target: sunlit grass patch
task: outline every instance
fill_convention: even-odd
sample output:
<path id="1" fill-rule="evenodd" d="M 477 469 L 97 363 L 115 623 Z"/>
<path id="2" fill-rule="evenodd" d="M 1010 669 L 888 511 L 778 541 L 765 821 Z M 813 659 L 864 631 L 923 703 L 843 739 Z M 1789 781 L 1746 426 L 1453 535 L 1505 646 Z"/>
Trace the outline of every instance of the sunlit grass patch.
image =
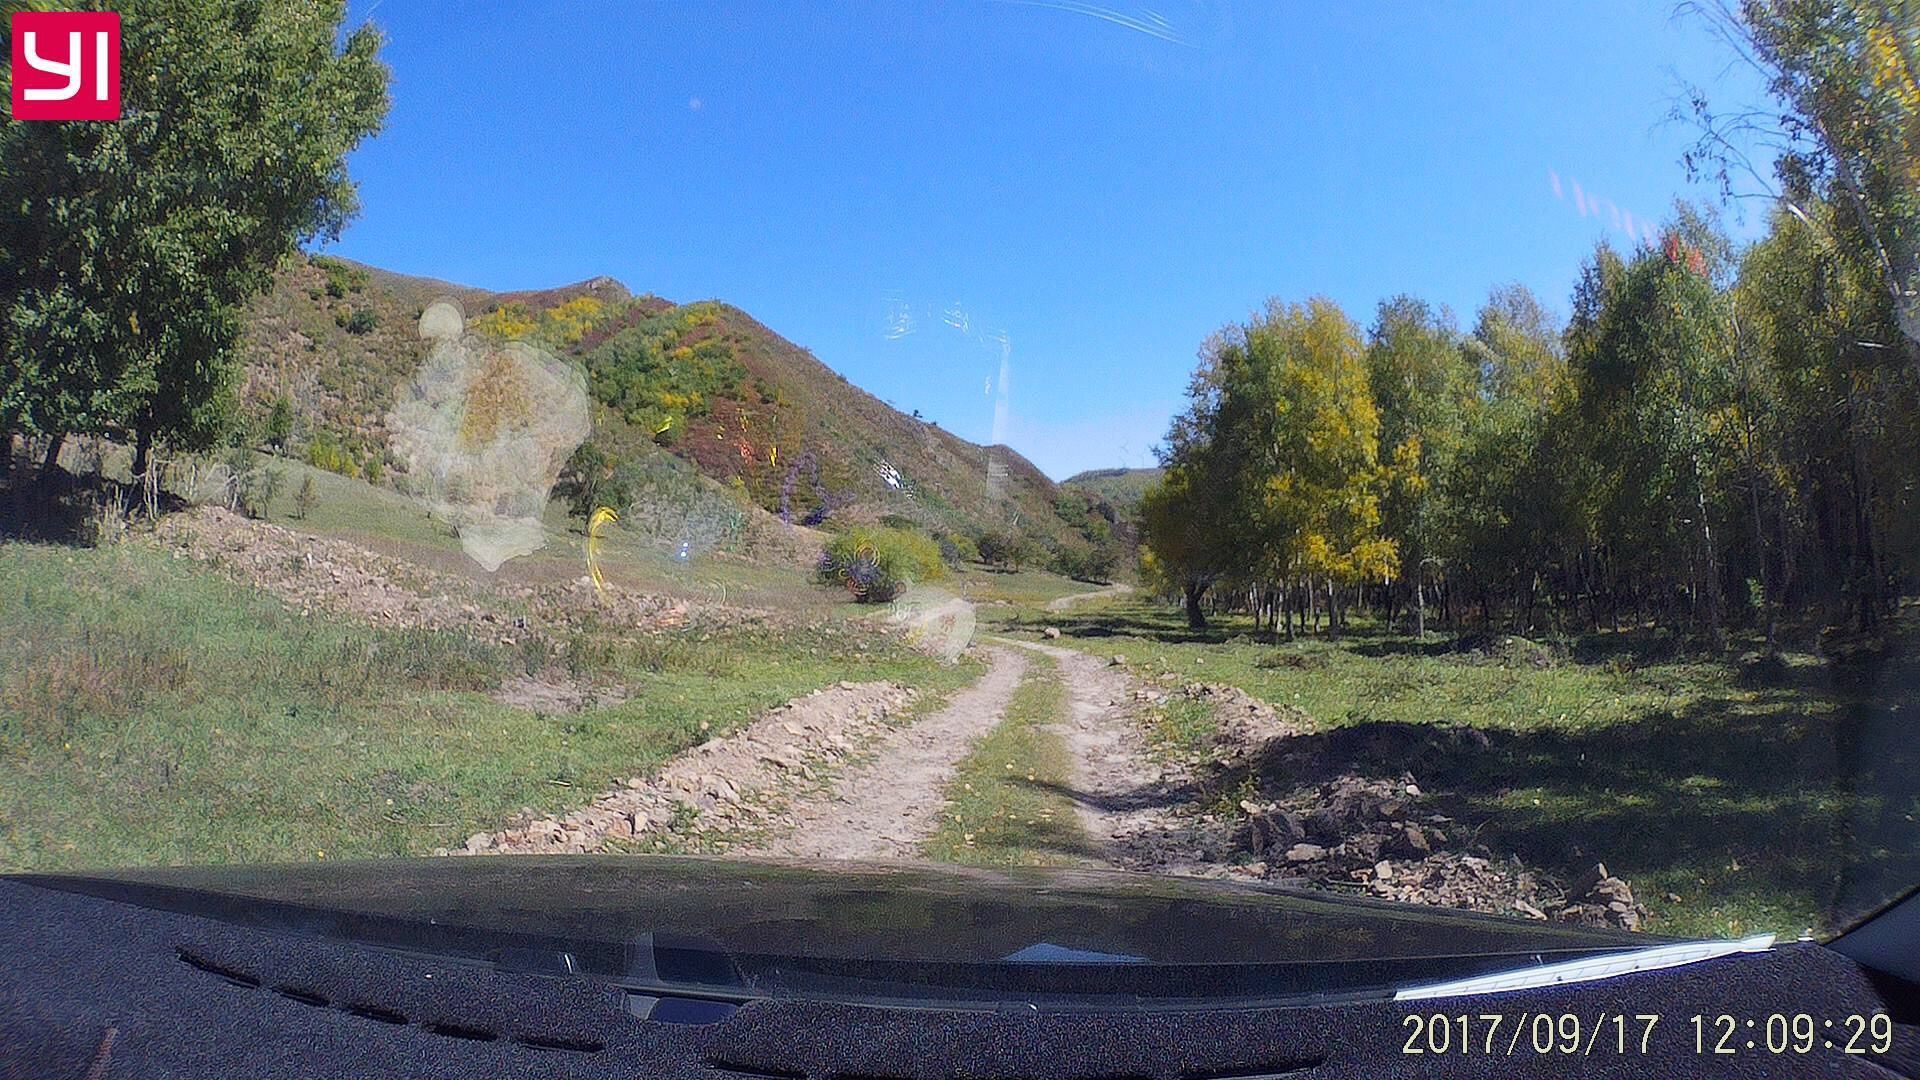
<path id="1" fill-rule="evenodd" d="M 1365 627 L 1340 640 L 1275 641 L 1252 632 L 1249 620 L 1224 616 L 1202 631 L 1190 630 L 1177 609 L 1127 597 L 1061 613 L 1021 615 L 1012 632 L 1060 629 L 1059 644 L 1126 658 L 1130 669 L 1167 693 L 1190 681 L 1229 683 L 1272 703 L 1304 708 L 1314 731 L 1299 742 L 1328 770 L 1411 772 L 1442 812 L 1475 825 L 1479 841 L 1553 874 L 1571 878 L 1597 860 L 1632 881 L 1658 932 L 1683 935 L 1833 930 L 1920 876 L 1920 824 L 1914 820 L 1920 744 L 1904 732 L 1916 678 L 1910 641 L 1869 672 L 1844 672 L 1810 653 L 1788 652 L 1770 667 L 1693 653 L 1679 643 L 1646 634 L 1599 634 L 1562 642 L 1512 642 L 1501 635 L 1414 638 Z M 1154 731 L 1171 750 L 1201 751 L 1211 732 L 1192 704 L 1173 694 L 1155 711 Z M 1268 777 L 1269 784 L 1312 783 L 1316 776 Z M 1472 729 L 1473 739 L 1436 729 Z"/>
<path id="2" fill-rule="evenodd" d="M 498 825 L 524 806 L 545 814 L 563 810 L 707 737 L 734 730 L 768 707 L 838 680 L 892 679 L 940 694 L 974 677 L 978 666 L 947 667 L 849 623 L 664 636 L 634 645 L 614 643 L 589 660 L 593 676 L 617 681 L 628 696 L 622 703 L 575 713 L 535 713 L 497 702 L 490 692 L 528 664 L 519 649 L 456 632 L 402 631 L 297 614 L 271 598 L 139 543 L 95 550 L 6 543 L 0 549 L 0 790 L 0 869 L 17 870 L 131 864 L 298 860 L 425 853 Z"/>

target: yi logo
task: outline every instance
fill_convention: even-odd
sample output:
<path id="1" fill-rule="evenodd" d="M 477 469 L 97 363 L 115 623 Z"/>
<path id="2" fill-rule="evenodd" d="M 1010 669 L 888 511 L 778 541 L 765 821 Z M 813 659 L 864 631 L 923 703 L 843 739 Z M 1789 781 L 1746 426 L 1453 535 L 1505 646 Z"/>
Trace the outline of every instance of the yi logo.
<path id="1" fill-rule="evenodd" d="M 17 120 L 118 120 L 121 115 L 121 16 L 111 12 L 17 12 L 11 17 L 12 74 L 11 117 Z"/>

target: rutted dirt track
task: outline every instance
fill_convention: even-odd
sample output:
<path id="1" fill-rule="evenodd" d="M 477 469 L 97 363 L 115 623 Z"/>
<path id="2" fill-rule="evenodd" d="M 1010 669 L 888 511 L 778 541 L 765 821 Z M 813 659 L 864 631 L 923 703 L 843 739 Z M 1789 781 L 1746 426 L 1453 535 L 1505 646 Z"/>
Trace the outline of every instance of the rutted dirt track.
<path id="1" fill-rule="evenodd" d="M 1133 865 L 1139 861 L 1135 849 L 1143 838 L 1162 834 L 1168 826 L 1167 806 L 1178 781 L 1149 757 L 1138 722 L 1130 708 L 1131 685 L 1125 669 L 1075 649 L 1007 639 L 994 639 L 1051 656 L 1068 693 L 1068 716 L 1053 728 L 1066 745 L 1073 759 L 1072 792 L 1083 831 L 1108 864 Z"/>
<path id="2" fill-rule="evenodd" d="M 1086 602 L 1109 599 L 1128 594 L 1135 590 L 1132 585 L 1124 583 L 1114 583 L 1097 590 L 1066 595 L 1049 601 L 1044 605 L 1047 612 L 1062 612 Z"/>
<path id="3" fill-rule="evenodd" d="M 986 648 L 989 669 L 979 681 L 954 696 L 939 712 L 883 737 L 872 759 L 842 774 L 826 796 L 798 802 L 787 812 L 793 827 L 754 850 L 758 853 L 829 859 L 899 859 L 913 857 L 935 827 L 948 782 L 975 742 L 998 724 L 1028 665 L 1025 657 L 1013 650 Z"/>

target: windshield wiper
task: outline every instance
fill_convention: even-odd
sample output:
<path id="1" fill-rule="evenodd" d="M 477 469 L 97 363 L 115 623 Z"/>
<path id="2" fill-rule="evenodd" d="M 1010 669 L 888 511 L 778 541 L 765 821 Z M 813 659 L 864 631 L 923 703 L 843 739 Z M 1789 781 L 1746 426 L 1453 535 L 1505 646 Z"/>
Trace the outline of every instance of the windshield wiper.
<path id="1" fill-rule="evenodd" d="M 1397 990 L 1394 994 L 1395 1001 L 1415 1000 L 1529 989 L 1611 978 L 1620 975 L 1682 966 L 1738 953 L 1763 952 L 1771 948 L 1776 940 L 1772 933 L 1734 940 L 1707 940 L 1667 944 L 1591 958 L 1530 967 Z"/>

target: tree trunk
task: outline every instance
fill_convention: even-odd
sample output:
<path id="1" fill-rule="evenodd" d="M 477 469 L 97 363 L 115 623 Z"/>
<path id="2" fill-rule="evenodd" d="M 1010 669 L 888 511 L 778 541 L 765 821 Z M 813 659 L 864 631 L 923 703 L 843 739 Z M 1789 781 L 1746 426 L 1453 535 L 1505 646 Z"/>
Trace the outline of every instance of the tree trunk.
<path id="1" fill-rule="evenodd" d="M 147 471 L 153 438 L 151 429 L 143 426 L 137 432 L 134 456 L 131 468 L 131 476 L 134 483 L 139 484 Z"/>
<path id="2" fill-rule="evenodd" d="M 1206 588 L 1204 584 L 1189 581 L 1184 585 L 1185 608 L 1189 629 L 1203 629 L 1208 625 L 1200 602 Z"/>
<path id="3" fill-rule="evenodd" d="M 65 439 L 65 433 L 56 433 L 49 436 L 47 446 L 39 470 L 37 479 L 43 485 L 51 484 L 53 477 L 53 470 L 57 467 L 59 454 Z"/>
<path id="4" fill-rule="evenodd" d="M 1426 617 L 1424 583 L 1424 561 L 1416 567 L 1414 587 L 1416 635 L 1418 640 L 1424 641 L 1426 636 Z"/>

